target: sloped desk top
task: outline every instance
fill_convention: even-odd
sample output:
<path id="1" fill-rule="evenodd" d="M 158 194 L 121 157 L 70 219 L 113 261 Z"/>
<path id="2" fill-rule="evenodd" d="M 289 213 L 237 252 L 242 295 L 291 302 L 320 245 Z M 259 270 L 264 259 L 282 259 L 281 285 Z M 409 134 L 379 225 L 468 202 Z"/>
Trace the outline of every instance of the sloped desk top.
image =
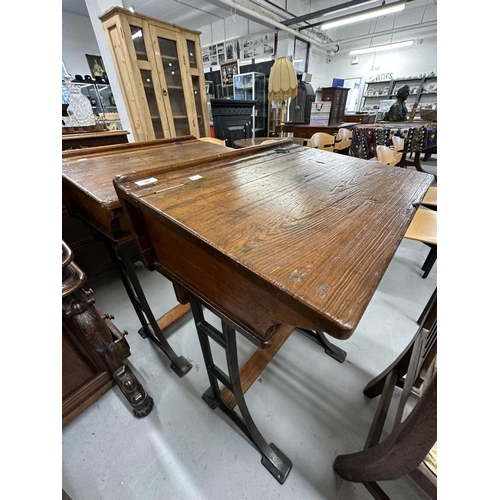
<path id="1" fill-rule="evenodd" d="M 418 205 L 433 181 L 433 175 L 385 166 L 378 163 L 281 142 L 206 157 L 202 160 L 152 169 L 147 172 L 123 175 L 113 181 L 122 205 L 127 211 L 144 260 L 151 269 L 156 269 L 177 284 L 178 300 L 188 302 L 188 292 L 195 294 L 217 314 L 227 319 L 258 346 L 265 347 L 275 333 L 290 325 L 324 332 L 340 339 L 347 339 L 352 335 L 401 241 Z"/>

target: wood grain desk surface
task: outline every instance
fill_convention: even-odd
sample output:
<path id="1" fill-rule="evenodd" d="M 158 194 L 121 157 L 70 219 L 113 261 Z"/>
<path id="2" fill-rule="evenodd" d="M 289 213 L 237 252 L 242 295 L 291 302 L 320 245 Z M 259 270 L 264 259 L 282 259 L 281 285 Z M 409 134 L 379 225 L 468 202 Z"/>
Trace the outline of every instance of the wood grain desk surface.
<path id="1" fill-rule="evenodd" d="M 277 141 L 285 138 L 275 137 L 257 137 L 255 138 L 248 138 L 238 139 L 234 141 L 234 145 L 241 148 L 259 145 L 266 141 Z M 289 138 L 292 142 L 294 144 L 302 146 L 305 145 L 306 140 L 302 138 Z"/>
<path id="2" fill-rule="evenodd" d="M 110 237 L 115 238 L 127 232 L 123 221 L 117 221 L 122 215 L 121 207 L 112 182 L 115 176 L 130 172 L 139 172 L 156 166 L 168 169 L 170 165 L 183 160 L 191 160 L 231 150 L 225 147 L 200 141 L 193 136 L 185 136 L 176 138 L 138 142 L 73 150 L 62 152 L 62 166 L 63 196 L 68 207 L 75 209 L 88 221 Z"/>
<path id="3" fill-rule="evenodd" d="M 217 313 L 227 318 L 258 345 L 264 348 L 276 332 L 291 325 L 324 332 L 340 339 L 347 339 L 353 333 L 401 241 L 418 205 L 433 181 L 432 175 L 388 166 L 347 156 L 292 145 L 287 148 L 271 145 L 240 149 L 185 166 L 153 169 L 145 174 L 130 174 L 114 180 L 118 195 L 129 214 L 146 262 L 186 290 L 196 294 Z"/>

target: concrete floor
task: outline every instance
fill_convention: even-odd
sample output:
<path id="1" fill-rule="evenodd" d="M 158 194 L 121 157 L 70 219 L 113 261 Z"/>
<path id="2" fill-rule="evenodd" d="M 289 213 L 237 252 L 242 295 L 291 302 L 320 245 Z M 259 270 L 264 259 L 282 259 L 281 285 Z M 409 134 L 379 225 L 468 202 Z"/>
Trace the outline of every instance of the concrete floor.
<path id="1" fill-rule="evenodd" d="M 247 499 L 322 500 L 326 499 L 367 500 L 372 498 L 362 485 L 346 482 L 333 473 L 335 455 L 362 450 L 378 400 L 369 400 L 361 393 L 367 382 L 388 366 L 407 344 L 417 329 L 416 321 L 436 286 L 437 261 L 427 279 L 422 279 L 421 267 L 429 248 L 420 242 L 403 240 L 358 327 L 349 340 L 335 342 L 348 353 L 342 365 L 326 355 L 321 348 L 298 332 L 294 332 L 245 396 L 254 421 L 267 441 L 275 443 L 292 461 L 293 467 L 285 484 L 280 485 L 260 463 L 260 455 L 220 410 L 213 410 L 200 398 L 209 384 L 191 314 L 165 332 L 172 347 L 190 361 L 194 368 L 185 376 L 179 379 L 169 367 L 168 359 L 149 341 L 138 335 L 140 325 L 119 278 L 94 287 L 96 303 L 106 312 L 115 316 L 114 323 L 119 328 L 130 332 L 127 338 L 132 353 L 128 362 L 154 401 L 152 413 L 141 420 L 134 417 L 119 389 L 115 387 L 62 430 L 62 487 L 73 500 L 232 500 Z M 172 286 L 163 276 L 137 265 L 138 274 L 151 306 L 157 317 L 175 304 Z M 383 486 L 393 499 L 413 500 L 426 498 L 409 479 L 384 482 Z M 255 347 L 239 334 L 238 351 L 240 365 L 251 355 Z M 222 349 L 214 352 L 218 365 L 224 366 Z M 206 317 L 218 328 L 221 323 L 208 312 Z"/>

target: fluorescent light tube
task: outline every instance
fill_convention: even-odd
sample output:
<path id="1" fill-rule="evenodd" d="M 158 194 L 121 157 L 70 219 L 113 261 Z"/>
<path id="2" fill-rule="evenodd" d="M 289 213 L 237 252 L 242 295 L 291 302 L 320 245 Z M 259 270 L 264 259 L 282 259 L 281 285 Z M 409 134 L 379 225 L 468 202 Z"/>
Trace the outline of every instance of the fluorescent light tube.
<path id="1" fill-rule="evenodd" d="M 391 50 L 410 46 L 415 42 L 412 40 L 405 41 L 391 44 L 375 46 L 361 49 L 350 50 L 349 55 L 356 55 L 369 53 L 381 51 Z"/>
<path id="2" fill-rule="evenodd" d="M 406 0 L 402 2 L 397 2 L 389 5 L 385 5 L 366 11 L 334 19 L 321 25 L 321 29 L 325 30 L 369 19 L 401 11 L 405 8 Z"/>

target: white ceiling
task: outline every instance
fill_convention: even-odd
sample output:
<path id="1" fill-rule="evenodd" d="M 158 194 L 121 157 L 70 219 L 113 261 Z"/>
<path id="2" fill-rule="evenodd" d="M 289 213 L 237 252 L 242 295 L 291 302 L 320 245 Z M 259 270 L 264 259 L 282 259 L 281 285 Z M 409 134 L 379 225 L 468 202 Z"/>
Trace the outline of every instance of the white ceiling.
<path id="1" fill-rule="evenodd" d="M 175 24 L 195 29 L 199 29 L 218 20 L 230 17 L 234 14 L 265 24 L 265 19 L 269 19 L 268 27 L 282 27 L 286 30 L 295 30 L 298 36 L 307 37 L 318 45 L 326 44 L 325 49 L 333 48 L 337 42 L 343 50 L 380 44 L 412 38 L 416 39 L 437 36 L 437 0 L 407 0 L 405 11 L 335 29 L 323 31 L 318 27 L 300 30 L 297 29 L 320 21 L 318 17 L 300 23 L 284 26 L 288 19 L 327 8 L 359 3 L 361 0 L 222 0 L 123 0 L 121 4 L 125 7 L 133 6 L 137 12 Z M 330 14 L 320 19 L 324 20 L 376 7 L 382 5 L 382 0 L 365 0 L 366 5 L 353 6 L 338 12 Z M 62 0 L 62 10 L 81 15 L 88 15 L 85 0 Z M 235 9 L 230 7 L 236 3 L 240 7 Z M 388 5 L 396 0 L 387 0 Z"/>

